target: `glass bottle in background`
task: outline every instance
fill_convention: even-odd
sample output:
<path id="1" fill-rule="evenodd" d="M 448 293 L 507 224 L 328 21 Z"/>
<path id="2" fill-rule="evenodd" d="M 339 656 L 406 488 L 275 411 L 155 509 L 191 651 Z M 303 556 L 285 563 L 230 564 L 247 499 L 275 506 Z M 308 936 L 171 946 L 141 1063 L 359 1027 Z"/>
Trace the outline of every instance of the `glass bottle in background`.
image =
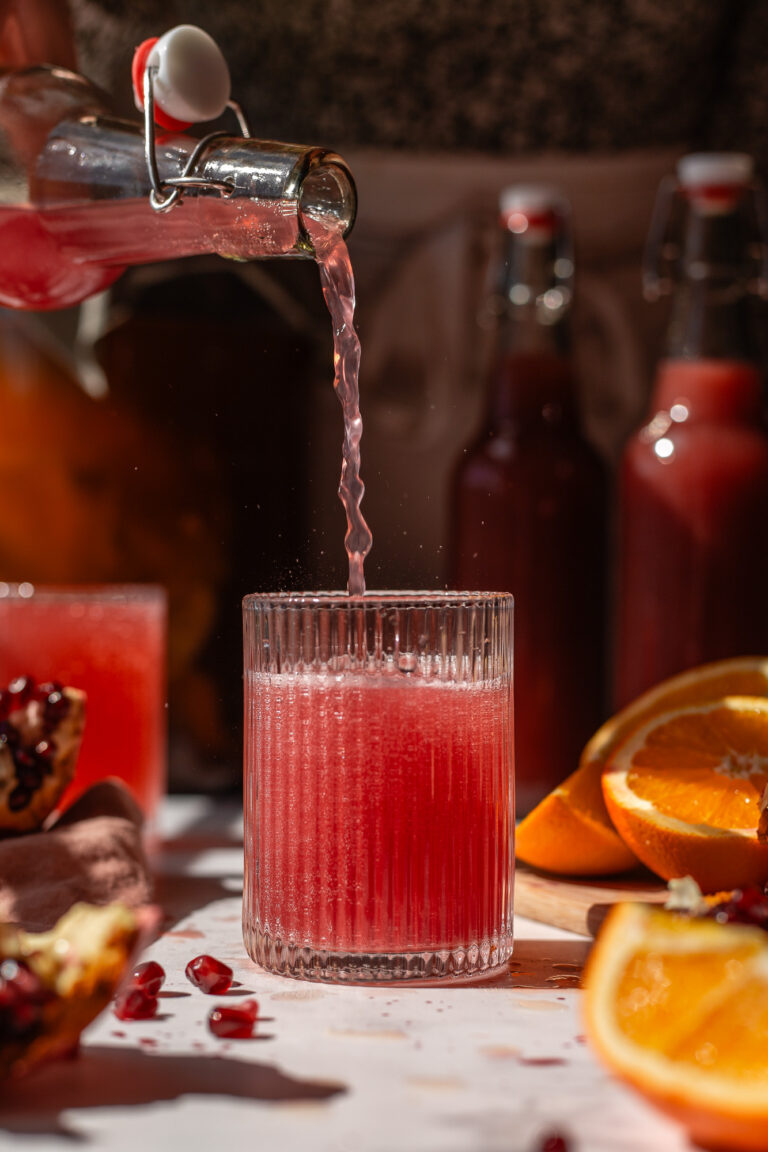
<path id="1" fill-rule="evenodd" d="M 451 582 L 459 588 L 511 591 L 515 598 L 515 724 L 517 811 L 522 815 L 576 767 L 581 748 L 601 720 L 604 682 L 604 598 L 606 482 L 602 463 L 583 435 L 579 419 L 577 387 L 570 355 L 569 322 L 573 268 L 567 205 L 556 189 L 515 185 L 502 193 L 500 231 L 503 253 L 490 302 L 498 313 L 496 344 L 490 370 L 487 411 L 480 435 L 465 451 L 454 473 L 450 508 Z"/>
<path id="2" fill-rule="evenodd" d="M 706 661 L 766 651 L 768 645 L 768 440 L 764 420 L 764 399 L 754 320 L 762 248 L 750 157 L 740 154 L 695 154 L 680 160 L 676 179 L 662 185 L 649 240 L 645 282 L 648 296 L 672 293 L 672 309 L 665 354 L 658 368 L 646 422 L 626 445 L 621 471 L 617 643 L 615 667 L 615 703 L 620 706 L 663 678 Z"/>

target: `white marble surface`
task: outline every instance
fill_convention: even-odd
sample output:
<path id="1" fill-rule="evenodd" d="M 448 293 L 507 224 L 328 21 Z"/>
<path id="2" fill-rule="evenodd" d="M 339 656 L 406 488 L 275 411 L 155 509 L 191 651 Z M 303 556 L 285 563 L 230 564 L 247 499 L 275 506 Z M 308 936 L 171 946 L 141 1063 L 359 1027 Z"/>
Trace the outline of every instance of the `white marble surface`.
<path id="1" fill-rule="evenodd" d="M 589 941 L 521 918 L 516 922 L 516 951 L 508 973 L 494 980 L 463 987 L 352 988 L 303 983 L 265 974 L 247 959 L 241 942 L 240 903 L 242 870 L 240 822 L 236 810 L 195 798 L 177 798 L 164 811 L 165 848 L 157 857 L 158 895 L 170 915 L 167 931 L 146 953 L 162 963 L 168 974 L 158 1018 L 144 1022 L 119 1022 L 109 1010 L 87 1030 L 79 1059 L 51 1067 L 0 1092 L 0 1147 L 48 1152 L 72 1148 L 117 1150 L 310 1149 L 331 1152 L 538 1152 L 547 1133 L 564 1135 L 569 1152 L 680 1152 L 689 1147 L 682 1133 L 605 1073 L 583 1040 L 578 979 Z M 228 996 L 234 1002 L 246 993 L 259 999 L 262 1017 L 254 1040 L 220 1041 L 207 1031 L 206 1014 L 221 998 L 203 996 L 183 976 L 186 962 L 205 951 L 230 963 L 240 984 Z"/>

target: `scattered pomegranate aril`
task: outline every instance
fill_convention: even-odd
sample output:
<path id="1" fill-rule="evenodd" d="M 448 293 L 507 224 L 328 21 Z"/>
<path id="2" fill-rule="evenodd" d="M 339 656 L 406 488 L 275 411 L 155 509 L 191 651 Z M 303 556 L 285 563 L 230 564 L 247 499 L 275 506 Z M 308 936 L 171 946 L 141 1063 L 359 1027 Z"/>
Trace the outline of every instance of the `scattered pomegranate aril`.
<path id="1" fill-rule="evenodd" d="M 158 1004 L 156 996 L 151 995 L 141 986 L 130 984 L 119 993 L 115 1000 L 113 1011 L 117 1018 L 123 1020 L 142 1020 L 151 1018 L 156 1015 Z"/>
<path id="2" fill-rule="evenodd" d="M 150 996 L 156 997 L 165 980 L 166 974 L 161 965 L 155 961 L 147 961 L 140 964 L 133 970 L 130 981 L 131 986 L 139 987 Z"/>
<path id="3" fill-rule="evenodd" d="M 196 957 L 188 963 L 185 969 L 185 973 L 190 982 L 207 994 L 218 995 L 228 991 L 232 985 L 233 979 L 233 971 L 227 965 L 211 956 L 207 955 L 201 955 Z"/>
<path id="4" fill-rule="evenodd" d="M 219 1038 L 226 1039 L 246 1039 L 252 1037 L 259 1010 L 258 1002 L 254 1000 L 246 1000 L 236 1006 L 218 1005 L 211 1010 L 208 1017 L 208 1026 L 210 1031 Z"/>

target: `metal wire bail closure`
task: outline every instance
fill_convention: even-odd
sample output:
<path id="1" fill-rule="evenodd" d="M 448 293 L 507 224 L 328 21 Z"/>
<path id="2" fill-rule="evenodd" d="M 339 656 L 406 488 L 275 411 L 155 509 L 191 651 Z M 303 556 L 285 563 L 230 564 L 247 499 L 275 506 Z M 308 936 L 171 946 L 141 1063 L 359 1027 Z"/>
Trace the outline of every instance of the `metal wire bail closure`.
<path id="1" fill-rule="evenodd" d="M 156 82 L 160 70 L 158 64 L 148 61 L 143 73 L 141 86 L 143 99 L 145 156 L 151 189 L 149 199 L 151 207 L 158 212 L 167 212 L 182 201 L 185 191 L 189 188 L 196 188 L 226 197 L 232 194 L 235 185 L 229 181 L 216 181 L 199 174 L 195 175 L 195 169 L 212 141 L 225 137 L 227 133 L 219 131 L 208 134 L 197 143 L 179 176 L 161 179 L 157 159 L 156 125 L 159 117 L 163 123 L 168 121 L 168 115 L 158 108 L 156 96 Z M 176 34 L 193 33 L 210 43 L 212 51 L 219 52 L 214 43 L 200 30 L 186 26 L 173 30 L 158 41 L 145 42 L 136 53 L 145 52 L 156 44 L 165 41 Z M 234 100 L 228 99 L 222 103 L 235 114 L 241 135 L 247 138 L 251 135 L 247 121 L 241 108 Z M 134 71 L 134 86 L 138 90 L 137 78 Z M 180 129 L 186 126 L 183 122 L 177 122 Z M 222 62 L 222 66 L 226 72 L 226 65 Z"/>

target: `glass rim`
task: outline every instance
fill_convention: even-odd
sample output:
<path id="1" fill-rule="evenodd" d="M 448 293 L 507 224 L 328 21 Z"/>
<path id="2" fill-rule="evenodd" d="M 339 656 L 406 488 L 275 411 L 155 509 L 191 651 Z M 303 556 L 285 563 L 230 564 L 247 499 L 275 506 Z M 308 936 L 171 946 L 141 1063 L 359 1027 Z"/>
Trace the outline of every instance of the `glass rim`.
<path id="1" fill-rule="evenodd" d="M 455 609 L 494 604 L 513 606 L 514 598 L 512 593 L 491 591 L 411 590 L 373 590 L 362 596 L 352 596 L 346 591 L 269 592 L 247 594 L 242 601 L 244 611 L 251 611 L 266 607 L 317 608 L 381 608 L 385 607 Z"/>
<path id="2" fill-rule="evenodd" d="M 125 601 L 160 600 L 167 601 L 168 595 L 167 588 L 160 584 L 149 582 L 109 582 L 78 584 L 74 583 L 58 584 L 23 582 L 10 582 L 0 581 L 0 604 L 4 601 L 81 601 Z"/>

